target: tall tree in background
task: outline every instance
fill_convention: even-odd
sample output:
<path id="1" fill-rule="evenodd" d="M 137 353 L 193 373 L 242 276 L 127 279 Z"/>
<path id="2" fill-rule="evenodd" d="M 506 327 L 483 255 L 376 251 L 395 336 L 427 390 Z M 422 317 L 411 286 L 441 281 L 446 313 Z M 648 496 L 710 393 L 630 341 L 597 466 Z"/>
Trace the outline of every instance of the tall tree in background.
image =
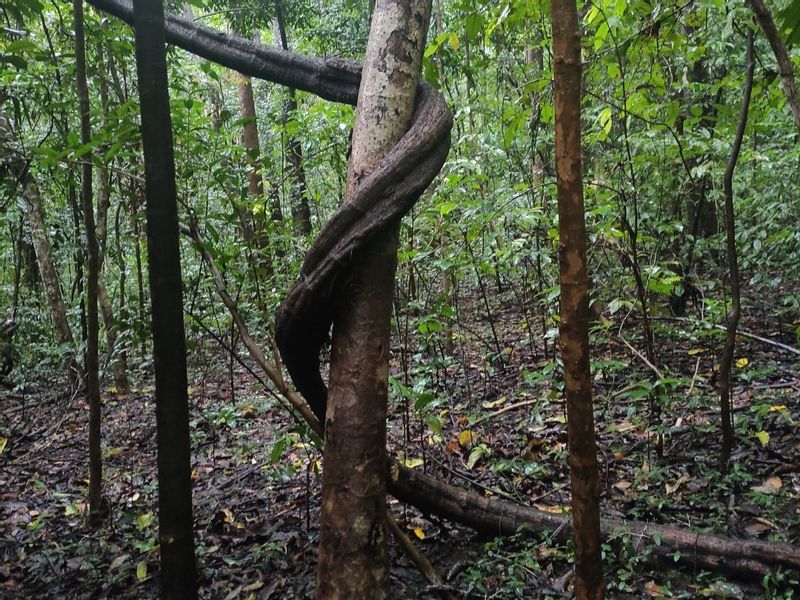
<path id="1" fill-rule="evenodd" d="M 322 506 L 317 598 L 386 598 L 388 594 L 388 561 L 385 520 L 386 467 L 385 456 L 390 321 L 399 230 L 399 225 L 361 251 L 351 264 L 349 279 L 340 289 L 333 329 L 324 458 Z M 411 123 L 431 9 L 431 0 L 378 0 L 375 6 L 361 80 L 348 177 L 348 195 L 356 185 L 402 137 Z"/>
<path id="2" fill-rule="evenodd" d="M 193 536 L 192 501 L 185 337 L 183 318 L 181 268 L 180 261 L 174 157 L 165 50 L 164 18 L 162 0 L 138 0 L 133 4 L 138 82 L 141 110 L 141 127 L 145 166 L 148 266 L 152 306 L 158 458 L 158 478 L 159 534 L 163 597 L 169 599 L 197 598 L 196 572 Z"/>
<path id="3" fill-rule="evenodd" d="M 296 231 L 306 235 L 311 234 L 311 225 L 310 210 L 305 170 L 303 164 L 302 144 L 298 136 L 286 130 L 285 126 L 297 108 L 296 90 L 290 87 L 287 91 L 287 96 L 283 101 L 281 121 L 284 125 L 285 145 L 285 152 L 290 166 L 291 188 L 291 210 L 293 226 Z M 281 0 L 274 0 L 275 9 L 274 34 L 274 41 L 284 50 L 289 50 L 288 40 Z"/>
<path id="4" fill-rule="evenodd" d="M 771 13 L 763 0 L 747 0 L 761 29 L 764 33 L 776 58 L 781 78 L 781 84 L 785 94 L 792 114 L 795 126 L 800 133 L 800 98 L 798 94 L 795 79 L 794 67 L 786 47 L 778 31 Z"/>
<path id="5" fill-rule="evenodd" d="M 95 226 L 92 187 L 92 152 L 88 151 L 81 157 L 81 199 L 85 236 L 87 271 L 86 300 L 87 306 L 87 340 L 85 356 L 86 394 L 90 412 L 89 421 L 89 460 L 90 464 L 89 485 L 89 521 L 97 523 L 102 514 L 101 505 L 102 501 L 101 486 L 102 474 L 101 435 L 101 411 L 99 381 L 98 341 L 99 331 L 98 296 L 98 245 Z M 79 99 L 80 115 L 81 143 L 87 147 L 91 142 L 90 108 L 88 88 L 86 78 L 86 61 L 83 4 L 83 0 L 73 0 L 76 62 L 76 85 Z"/>
<path id="6" fill-rule="evenodd" d="M 555 95 L 556 149 L 556 168 L 559 221 L 560 309 L 560 339 L 566 391 L 573 527 L 575 542 L 575 597 L 579 600 L 596 600 L 604 597 L 602 570 L 599 503 L 600 482 L 597 461 L 590 372 L 588 325 L 589 309 L 586 243 L 582 172 L 581 127 L 581 39 L 575 0 L 552 0 L 551 7 Z"/>

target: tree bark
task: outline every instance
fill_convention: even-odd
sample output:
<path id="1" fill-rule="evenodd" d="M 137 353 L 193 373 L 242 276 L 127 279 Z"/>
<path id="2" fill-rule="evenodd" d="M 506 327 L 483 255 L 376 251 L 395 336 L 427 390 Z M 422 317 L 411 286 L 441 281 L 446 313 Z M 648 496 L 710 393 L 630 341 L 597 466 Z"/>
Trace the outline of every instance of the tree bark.
<path id="1" fill-rule="evenodd" d="M 566 394 L 573 531 L 575 543 L 575 597 L 579 600 L 598 600 L 604 597 L 599 512 L 599 494 L 600 488 L 591 387 L 588 325 L 589 309 L 585 222 L 582 177 L 581 124 L 581 41 L 575 0 L 551 0 L 553 40 L 555 130 L 557 190 L 559 219 L 560 309 L 560 339 Z"/>
<path id="2" fill-rule="evenodd" d="M 137 0 L 134 5 L 134 22 L 145 169 L 148 263 L 152 307 L 158 458 L 158 478 L 159 534 L 163 598 L 171 599 L 193 599 L 197 597 L 197 583 L 193 537 L 192 501 L 185 337 L 183 318 L 181 269 L 179 247 L 175 171 L 165 48 L 163 6 L 160 0 Z"/>
<path id="3" fill-rule="evenodd" d="M 386 235 L 368 244 L 351 263 L 348 279 L 340 289 L 334 321 L 325 444 L 317 598 L 386 598 L 388 594 L 388 560 L 385 515 L 386 472 L 385 454 L 390 322 L 399 227 L 394 224 Z M 348 177 L 348 198 L 358 184 L 403 136 L 411 123 L 431 7 L 430 0 L 378 0 L 374 10 L 359 94 Z"/>
<path id="4" fill-rule="evenodd" d="M 763 0 L 748 0 L 749 4 L 761 29 L 765 35 L 775 56 L 779 69 L 783 89 L 792 114 L 795 126 L 800 134 L 800 99 L 797 91 L 794 67 L 787 50 L 781 38 L 769 9 Z"/>

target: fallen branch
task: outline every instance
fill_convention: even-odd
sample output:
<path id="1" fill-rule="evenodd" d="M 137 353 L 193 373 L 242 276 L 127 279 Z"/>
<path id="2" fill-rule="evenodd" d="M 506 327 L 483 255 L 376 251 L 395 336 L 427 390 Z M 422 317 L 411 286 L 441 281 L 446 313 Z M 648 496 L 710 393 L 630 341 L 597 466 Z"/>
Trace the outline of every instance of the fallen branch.
<path id="1" fill-rule="evenodd" d="M 737 335 L 762 342 L 763 343 L 782 349 L 788 352 L 800 355 L 800 349 L 795 348 L 781 342 L 764 337 L 739 329 Z M 725 327 L 721 325 L 714 325 L 715 328 L 725 331 Z"/>
<path id="2" fill-rule="evenodd" d="M 676 560 L 697 567 L 724 571 L 747 577 L 759 577 L 778 569 L 800 570 L 800 549 L 790 544 L 743 539 L 734 539 L 715 534 L 700 532 L 677 526 L 605 518 L 601 520 L 601 531 L 606 540 L 619 539 L 629 542 L 641 552 L 648 551 L 655 557 L 672 562 Z M 557 515 L 457 488 L 394 462 L 391 471 L 390 492 L 397 498 L 412 504 L 424 512 L 446 517 L 481 532 L 496 535 L 511 535 L 524 526 L 536 532 L 551 532 L 555 540 L 566 541 L 572 530 L 569 515 Z"/>

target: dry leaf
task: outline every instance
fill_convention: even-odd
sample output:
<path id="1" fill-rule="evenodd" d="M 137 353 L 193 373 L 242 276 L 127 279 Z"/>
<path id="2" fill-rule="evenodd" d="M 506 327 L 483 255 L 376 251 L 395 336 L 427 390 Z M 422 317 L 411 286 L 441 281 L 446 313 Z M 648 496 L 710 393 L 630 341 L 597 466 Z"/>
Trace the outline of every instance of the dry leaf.
<path id="1" fill-rule="evenodd" d="M 773 494 L 777 492 L 782 486 L 782 480 L 778 476 L 774 476 L 769 478 L 761 485 L 752 487 L 750 491 L 767 494 Z"/>
<path id="2" fill-rule="evenodd" d="M 478 440 L 477 436 L 471 429 L 467 429 L 462 431 L 458 436 L 458 442 L 460 446 L 464 448 L 468 448 L 476 444 Z"/>

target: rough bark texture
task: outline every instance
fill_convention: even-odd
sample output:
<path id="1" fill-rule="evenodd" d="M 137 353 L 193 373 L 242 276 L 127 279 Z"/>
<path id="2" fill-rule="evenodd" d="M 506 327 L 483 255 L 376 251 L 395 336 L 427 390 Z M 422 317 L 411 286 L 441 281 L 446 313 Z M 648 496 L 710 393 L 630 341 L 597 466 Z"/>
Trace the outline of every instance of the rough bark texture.
<path id="1" fill-rule="evenodd" d="M 169 599 L 197 598 L 197 588 L 193 533 L 186 359 L 174 160 L 165 50 L 162 0 L 137 0 L 135 7 L 136 58 L 142 121 L 142 142 L 145 166 L 148 266 L 152 307 L 158 458 L 158 477 L 159 535 L 163 597 Z"/>
<path id="2" fill-rule="evenodd" d="M 399 228 L 396 220 L 378 237 L 360 249 L 337 287 L 331 357 L 330 390 L 326 421 L 317 598 L 386 598 L 388 594 L 388 558 L 385 516 L 386 472 L 385 454 L 391 312 Z M 350 204 L 362 181 L 379 166 L 381 160 L 400 141 L 411 123 L 430 13 L 430 0 L 378 0 L 375 5 L 360 87 L 348 175 L 346 204 Z"/>
<path id="3" fill-rule="evenodd" d="M 92 183 L 92 154 L 89 150 L 81 158 L 81 200 L 85 238 L 87 273 L 86 300 L 87 308 L 87 339 L 85 356 L 86 398 L 89 408 L 89 483 L 88 498 L 90 523 L 98 523 L 103 515 L 102 504 L 101 406 L 100 402 L 98 346 L 99 330 L 98 299 L 98 246 L 95 228 Z M 76 87 L 79 100 L 81 139 L 83 145 L 91 144 L 90 112 L 89 97 L 86 76 L 86 62 L 83 5 L 83 0 L 73 0 L 76 60 Z"/>
<path id="4" fill-rule="evenodd" d="M 582 178 L 581 123 L 581 49 L 576 0 L 552 0 L 551 7 L 553 45 L 556 164 L 559 221 L 560 307 L 560 341 L 564 370 L 568 423 L 569 456 L 572 498 L 571 502 L 575 550 L 575 597 L 579 600 L 592 600 L 604 598 L 602 570 L 599 507 L 600 482 L 597 461 L 589 360 L 588 321 L 589 315 L 588 278 L 586 262 L 586 238 Z"/>
<path id="5" fill-rule="evenodd" d="M 798 95 L 795 78 L 794 66 L 789 56 L 787 49 L 782 40 L 775 24 L 771 13 L 763 0 L 749 0 L 749 4 L 754 12 L 757 21 L 772 49 L 778 64 L 782 86 L 790 108 L 796 128 L 800 134 L 800 99 Z"/>
<path id="6" fill-rule="evenodd" d="M 735 348 L 736 334 L 741 311 L 738 259 L 735 236 L 735 220 L 733 200 L 733 174 L 738 160 L 747 123 L 750 99 L 753 86 L 755 64 L 753 55 L 754 43 L 754 35 L 752 30 L 748 28 L 747 39 L 747 70 L 739 122 L 724 176 L 723 182 L 725 201 L 725 218 L 726 244 L 729 272 L 729 283 L 731 290 L 731 307 L 727 316 L 726 331 L 726 341 L 720 361 L 720 373 L 719 386 L 721 413 L 722 441 L 720 456 L 721 468 L 725 471 L 734 442 L 734 431 L 731 396 L 731 369 Z"/>

